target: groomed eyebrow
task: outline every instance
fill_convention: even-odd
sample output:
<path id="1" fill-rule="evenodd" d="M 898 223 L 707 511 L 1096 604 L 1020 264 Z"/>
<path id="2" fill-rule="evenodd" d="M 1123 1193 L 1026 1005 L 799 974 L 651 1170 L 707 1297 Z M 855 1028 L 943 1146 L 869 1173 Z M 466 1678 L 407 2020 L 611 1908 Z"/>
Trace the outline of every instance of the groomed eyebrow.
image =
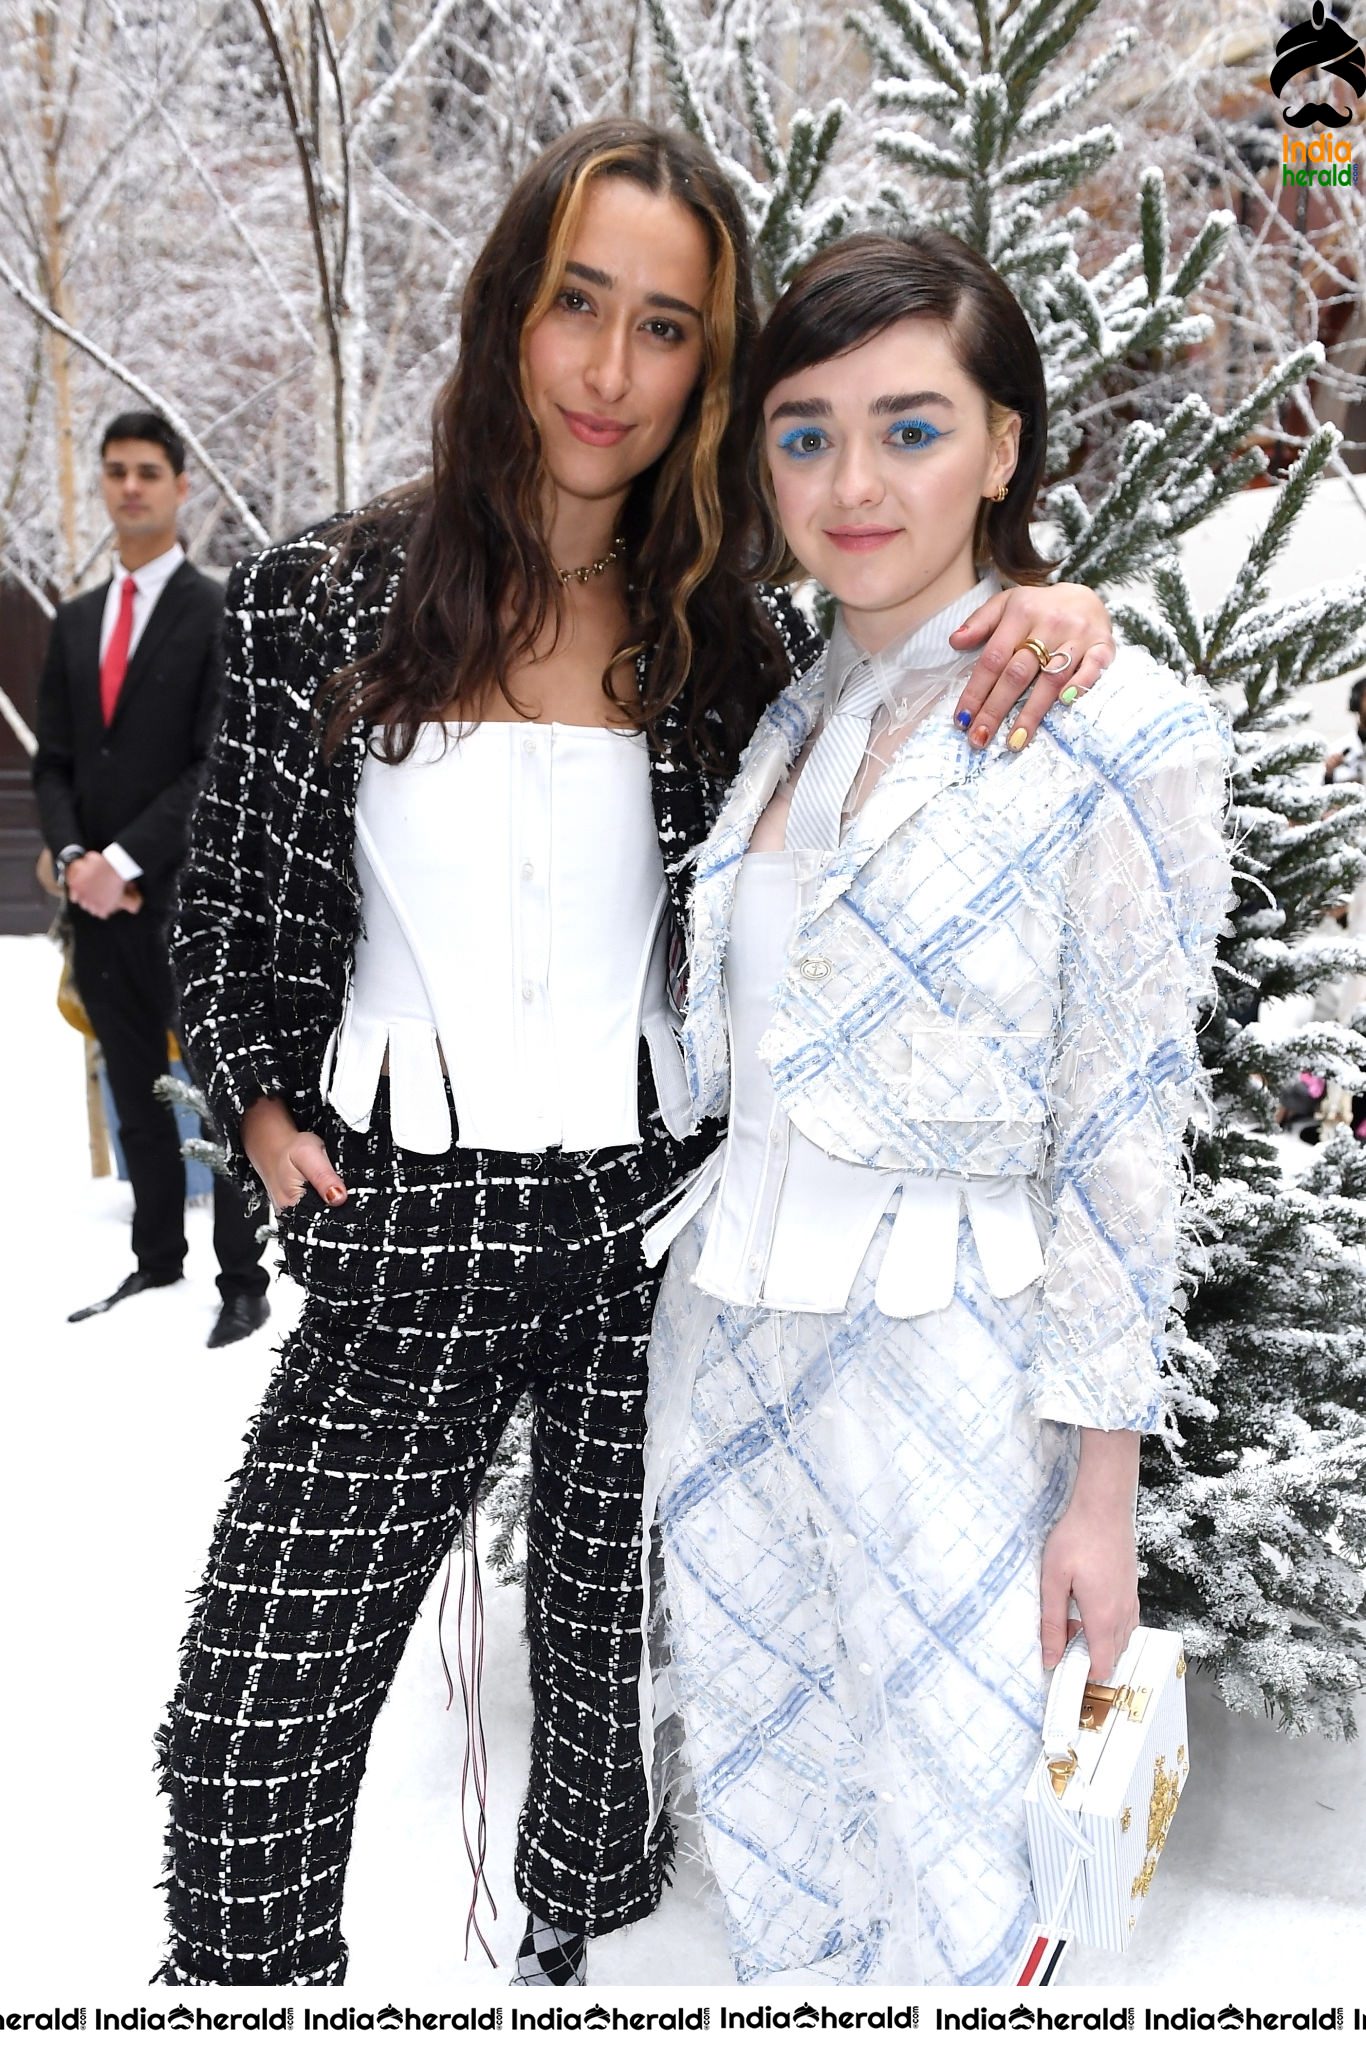
<path id="1" fill-rule="evenodd" d="M 874 417 L 891 416 L 922 406 L 939 405 L 954 410 L 953 401 L 946 395 L 936 391 L 926 391 L 884 395 L 869 403 L 869 414 Z M 788 400 L 776 408 L 770 416 L 770 424 L 782 419 L 815 420 L 829 419 L 833 414 L 833 407 L 828 400 L 820 398 Z"/>
<path id="2" fill-rule="evenodd" d="M 953 402 L 947 395 L 931 390 L 897 394 L 880 397 L 869 405 L 870 414 L 876 416 L 892 415 L 921 406 L 936 404 L 953 409 Z"/>
<path id="3" fill-rule="evenodd" d="M 566 262 L 566 273 L 605 290 L 616 289 L 617 281 L 610 274 L 576 262 Z M 644 302 L 651 307 L 680 312 L 700 320 L 700 311 L 688 302 L 662 293 L 647 293 Z"/>
<path id="4" fill-rule="evenodd" d="M 820 398 L 802 400 L 789 400 L 775 408 L 770 417 L 770 424 L 782 419 L 816 420 L 830 418 L 834 412 L 830 401 Z"/>

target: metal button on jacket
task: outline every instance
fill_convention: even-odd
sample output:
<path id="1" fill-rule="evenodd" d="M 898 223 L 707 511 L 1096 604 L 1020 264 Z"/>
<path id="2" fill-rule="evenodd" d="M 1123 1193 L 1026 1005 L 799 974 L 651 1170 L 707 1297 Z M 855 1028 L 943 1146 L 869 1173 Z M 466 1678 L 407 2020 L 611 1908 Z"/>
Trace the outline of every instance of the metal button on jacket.
<path id="1" fill-rule="evenodd" d="M 822 956 L 811 955 L 799 962 L 798 972 L 801 978 L 814 982 L 824 981 L 831 974 L 831 962 Z"/>

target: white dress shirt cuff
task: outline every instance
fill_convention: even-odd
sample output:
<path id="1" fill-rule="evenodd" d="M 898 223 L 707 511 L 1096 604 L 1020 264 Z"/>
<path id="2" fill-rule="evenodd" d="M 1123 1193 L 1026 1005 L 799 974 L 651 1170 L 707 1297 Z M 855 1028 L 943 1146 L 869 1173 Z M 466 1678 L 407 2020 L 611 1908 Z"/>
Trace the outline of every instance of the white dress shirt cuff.
<path id="1" fill-rule="evenodd" d="M 143 870 L 118 842 L 112 842 L 103 848 L 103 856 L 125 882 L 132 882 L 142 875 Z"/>

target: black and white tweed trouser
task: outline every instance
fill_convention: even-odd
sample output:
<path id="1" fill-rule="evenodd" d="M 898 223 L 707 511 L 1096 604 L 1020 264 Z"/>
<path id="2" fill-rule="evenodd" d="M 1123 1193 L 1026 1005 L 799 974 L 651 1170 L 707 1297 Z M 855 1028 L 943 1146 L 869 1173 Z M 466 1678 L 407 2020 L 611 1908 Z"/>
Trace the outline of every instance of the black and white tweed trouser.
<path id="1" fill-rule="evenodd" d="M 335 1212 L 311 1194 L 281 1224 L 285 1263 L 308 1291 L 301 1322 L 286 1343 L 218 1528 L 160 1750 L 171 1803 L 167 1889 L 173 1942 L 161 1976 L 170 1983 L 341 1983 L 347 1960 L 339 1920 L 356 1801 L 373 1725 L 426 1589 L 455 1535 L 518 1395 L 530 1388 L 535 1410 L 526 1586 L 534 1721 L 530 1776 L 515 1873 L 522 1901 L 550 1921 L 595 1935 L 644 1917 L 657 1904 L 673 1845 L 666 1820 L 645 1844 L 647 1801 L 638 1738 L 641 1465 L 647 1336 L 658 1279 L 641 1264 L 640 1215 L 677 1173 L 681 1150 L 665 1138 L 596 1155 L 451 1152 L 427 1159 L 392 1146 L 383 1094 L 367 1137 L 326 1118 L 321 1129 L 350 1196 Z"/>

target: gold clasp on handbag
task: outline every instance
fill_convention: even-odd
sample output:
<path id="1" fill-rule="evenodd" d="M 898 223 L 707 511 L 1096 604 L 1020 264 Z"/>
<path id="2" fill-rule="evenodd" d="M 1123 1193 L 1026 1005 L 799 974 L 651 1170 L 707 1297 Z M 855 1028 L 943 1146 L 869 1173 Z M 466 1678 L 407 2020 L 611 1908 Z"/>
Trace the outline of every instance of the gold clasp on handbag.
<path id="1" fill-rule="evenodd" d="M 1075 1750 L 1070 1748 L 1065 1758 L 1048 1760 L 1047 1767 L 1050 1782 L 1055 1795 L 1060 1798 L 1064 1795 L 1067 1785 L 1077 1769 L 1077 1759 Z"/>
<path id="2" fill-rule="evenodd" d="M 1141 1722 L 1146 1714 L 1150 1698 L 1150 1689 L 1126 1685 L 1115 1687 L 1088 1681 L 1084 1691 L 1080 1728 L 1093 1731 L 1103 1727 L 1112 1708 L 1126 1712 L 1131 1721 Z"/>

